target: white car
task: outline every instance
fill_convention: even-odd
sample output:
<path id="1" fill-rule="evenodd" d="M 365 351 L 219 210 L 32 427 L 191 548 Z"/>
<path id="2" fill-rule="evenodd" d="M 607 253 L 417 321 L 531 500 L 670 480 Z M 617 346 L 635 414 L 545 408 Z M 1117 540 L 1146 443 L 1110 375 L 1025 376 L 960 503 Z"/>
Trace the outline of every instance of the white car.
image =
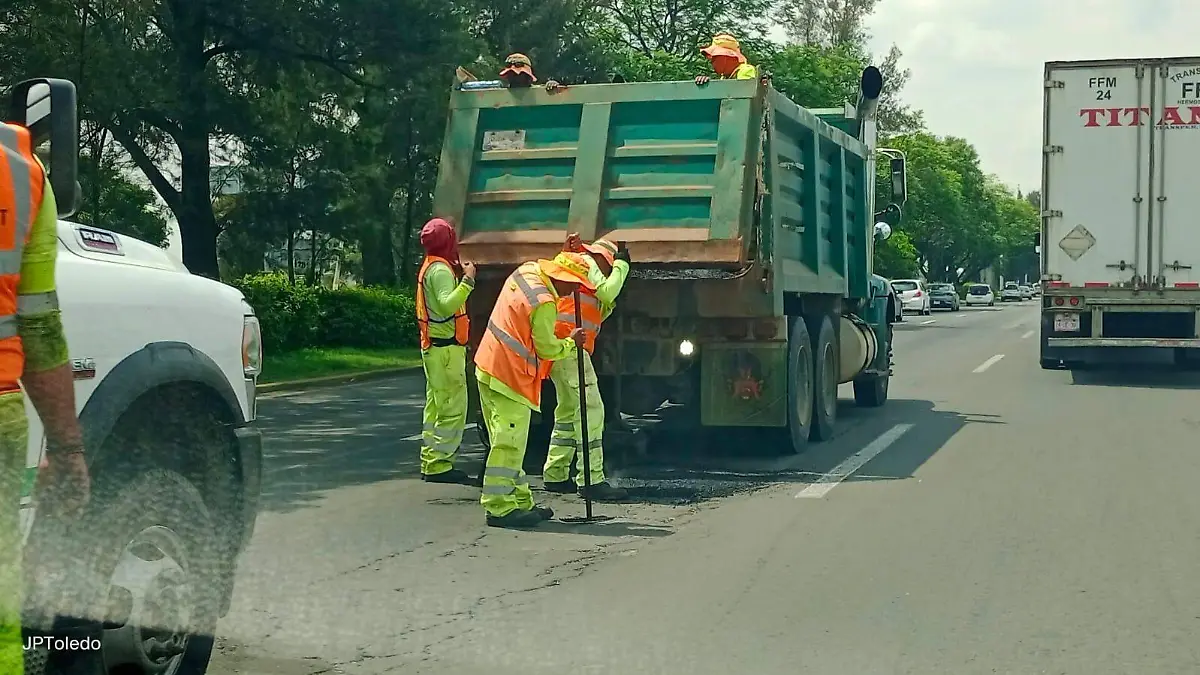
<path id="1" fill-rule="evenodd" d="M 41 422 L 27 399 L 29 438 L 25 487 L 21 500 L 22 538 L 30 549 L 65 546 L 57 555 L 83 561 L 96 585 L 88 590 L 133 610 L 103 631 L 102 648 L 114 671 L 155 663 L 166 673 L 185 668 L 174 663 L 206 663 L 213 647 L 212 628 L 230 606 L 237 561 L 249 541 L 257 515 L 262 469 L 261 433 L 256 426 L 256 381 L 262 357 L 258 319 L 238 289 L 189 273 L 183 265 L 156 246 L 106 230 L 60 221 L 57 286 L 75 382 L 76 399 L 93 481 L 93 496 L 78 536 L 63 544 L 42 529 L 31 487 L 46 443 Z M 141 638 L 142 631 L 153 630 L 162 615 L 188 618 L 178 632 L 160 642 Z M 34 610 L 52 605 L 54 577 L 37 578 L 28 593 Z"/>
<path id="2" fill-rule="evenodd" d="M 1006 282 L 1002 290 L 1000 298 L 1001 302 L 1014 301 L 1020 302 L 1023 298 L 1023 295 L 1018 284 L 1014 282 Z"/>
<path id="3" fill-rule="evenodd" d="M 989 285 L 983 284 L 974 284 L 969 286 L 965 295 L 964 304 L 968 306 L 976 306 L 980 305 L 987 306 L 994 306 L 995 302 L 995 296 Z"/>
<path id="4" fill-rule="evenodd" d="M 903 311 L 912 312 L 928 315 L 932 313 L 929 293 L 924 281 L 916 279 L 901 279 L 890 282 L 899 295 Z"/>
<path id="5" fill-rule="evenodd" d="M 1032 299 L 1033 295 L 1033 290 L 1030 286 L 1026 285 L 1019 285 L 1019 289 L 1021 296 L 1022 300 Z"/>

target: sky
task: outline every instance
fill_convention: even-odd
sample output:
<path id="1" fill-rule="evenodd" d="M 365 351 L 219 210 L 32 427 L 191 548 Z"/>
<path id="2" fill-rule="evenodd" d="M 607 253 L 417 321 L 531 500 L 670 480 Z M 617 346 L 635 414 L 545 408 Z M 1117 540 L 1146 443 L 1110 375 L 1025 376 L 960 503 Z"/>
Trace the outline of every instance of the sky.
<path id="1" fill-rule="evenodd" d="M 882 56 L 893 42 L 903 50 L 902 64 L 913 72 L 901 95 L 905 102 L 925 112 L 926 124 L 931 133 L 964 137 L 977 147 L 985 171 L 1026 192 L 1040 185 L 1043 65 L 1046 61 L 1146 57 L 1200 56 L 1200 0 L 882 0 L 868 23 L 874 51 Z"/>

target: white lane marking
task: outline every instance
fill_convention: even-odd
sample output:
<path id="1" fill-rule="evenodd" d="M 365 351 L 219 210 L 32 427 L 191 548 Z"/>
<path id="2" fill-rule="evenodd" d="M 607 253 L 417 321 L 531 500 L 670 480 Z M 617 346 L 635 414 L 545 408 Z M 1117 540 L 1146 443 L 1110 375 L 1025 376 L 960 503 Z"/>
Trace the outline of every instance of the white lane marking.
<path id="1" fill-rule="evenodd" d="M 794 498 L 822 498 L 835 487 L 889 447 L 915 425 L 899 423 L 878 437 L 861 450 L 842 462 L 796 494 Z"/>
<path id="2" fill-rule="evenodd" d="M 990 368 L 990 367 L 1004 358 L 1005 354 L 997 354 L 988 359 L 972 371 L 974 373 L 981 373 Z"/>
<path id="3" fill-rule="evenodd" d="M 955 318 L 962 318 L 968 316 L 965 314 L 957 314 L 956 313 Z"/>
<path id="4" fill-rule="evenodd" d="M 423 439 L 422 433 L 417 433 L 401 439 L 403 441 L 419 441 Z M 475 428 L 478 425 L 475 423 L 468 423 L 464 426 L 464 430 L 467 430 Z"/>
<path id="5" fill-rule="evenodd" d="M 928 325 L 936 323 L 936 320 L 926 320 L 928 321 L 923 321 L 921 325 Z"/>
<path id="6" fill-rule="evenodd" d="M 1035 332 L 1036 331 L 1030 330 L 1021 336 L 1021 339 L 1027 339 L 1033 336 Z"/>

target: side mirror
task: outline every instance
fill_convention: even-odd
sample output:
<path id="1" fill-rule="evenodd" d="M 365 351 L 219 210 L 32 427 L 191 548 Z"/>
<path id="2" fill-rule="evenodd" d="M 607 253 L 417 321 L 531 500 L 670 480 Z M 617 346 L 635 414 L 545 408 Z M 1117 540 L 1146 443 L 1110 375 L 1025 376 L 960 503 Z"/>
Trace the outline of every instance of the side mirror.
<path id="1" fill-rule="evenodd" d="M 73 83 L 64 79 L 40 78 L 19 83 L 13 88 L 7 122 L 28 128 L 36 151 L 46 165 L 50 184 L 56 199 L 59 217 L 65 218 L 75 214 L 81 201 L 81 190 L 78 180 L 78 148 L 79 130 L 76 89 Z M 46 143 L 50 147 L 44 152 L 39 152 Z"/>
<path id="2" fill-rule="evenodd" d="M 890 158 L 890 164 L 891 186 L 891 194 L 893 203 L 900 205 L 906 203 L 907 199 L 906 163 L 903 158 Z"/>
<path id="3" fill-rule="evenodd" d="M 880 240 L 887 240 L 892 235 L 892 228 L 888 223 L 881 221 L 875 224 L 874 229 L 875 237 Z"/>

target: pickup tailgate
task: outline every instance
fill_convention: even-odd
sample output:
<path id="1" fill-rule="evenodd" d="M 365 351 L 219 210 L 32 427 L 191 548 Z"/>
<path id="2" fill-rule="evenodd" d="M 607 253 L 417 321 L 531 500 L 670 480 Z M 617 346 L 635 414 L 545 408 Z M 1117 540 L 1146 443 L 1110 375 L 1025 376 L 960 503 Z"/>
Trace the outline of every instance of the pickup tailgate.
<path id="1" fill-rule="evenodd" d="M 511 265 L 558 251 L 567 232 L 578 232 L 586 239 L 605 237 L 628 242 L 632 258 L 641 263 L 739 264 L 746 260 L 761 115 L 761 93 L 758 81 L 729 81 L 698 87 L 692 82 L 633 83 L 573 86 L 552 94 L 541 88 L 453 91 L 434 200 L 434 213 L 457 222 L 464 258 L 486 265 Z"/>
<path id="2" fill-rule="evenodd" d="M 1045 74 L 1042 271 L 1049 279 L 1073 286 L 1192 287 L 1200 278 L 1200 231 L 1192 223 L 1200 209 L 1200 193 L 1193 185 L 1200 154 L 1200 58 L 1047 63 Z"/>

